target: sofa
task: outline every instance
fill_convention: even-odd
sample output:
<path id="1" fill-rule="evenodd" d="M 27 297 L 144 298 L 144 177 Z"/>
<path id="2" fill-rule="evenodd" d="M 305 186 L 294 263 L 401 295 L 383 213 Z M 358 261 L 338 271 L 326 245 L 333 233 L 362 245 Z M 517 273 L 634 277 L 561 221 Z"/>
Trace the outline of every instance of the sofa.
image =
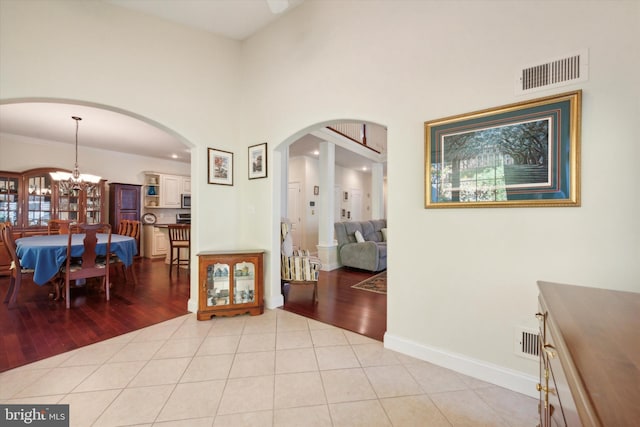
<path id="1" fill-rule="evenodd" d="M 336 222 L 334 225 L 335 235 L 338 245 L 337 250 L 340 263 L 344 266 L 375 272 L 386 269 L 387 263 L 386 219 L 378 220 Z"/>

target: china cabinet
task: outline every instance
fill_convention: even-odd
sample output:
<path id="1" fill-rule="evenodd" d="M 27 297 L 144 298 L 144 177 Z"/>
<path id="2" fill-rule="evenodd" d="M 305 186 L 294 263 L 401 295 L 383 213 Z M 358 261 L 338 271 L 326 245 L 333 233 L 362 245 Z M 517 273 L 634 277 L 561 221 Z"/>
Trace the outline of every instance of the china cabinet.
<path id="1" fill-rule="evenodd" d="M 264 313 L 263 292 L 263 250 L 243 250 L 228 252 L 215 251 L 198 253 L 199 263 L 199 309 L 197 315 L 198 320 L 207 320 L 214 316 L 229 316 L 248 313 L 252 315 L 258 315 Z"/>
<path id="2" fill-rule="evenodd" d="M 135 184 L 109 183 L 109 220 L 112 230 L 118 230 L 121 220 L 129 220 L 140 221 L 141 217 L 141 186 Z M 140 242 L 138 237 L 137 242 L 138 254 L 140 254 Z"/>
<path id="3" fill-rule="evenodd" d="M 46 234 L 49 219 L 68 219 L 91 224 L 106 221 L 106 204 L 104 198 L 106 180 L 101 181 L 88 191 L 80 190 L 63 191 L 51 177 L 50 172 L 62 170 L 58 168 L 40 168 L 19 172 L 0 171 L 0 222 L 11 222 L 16 238 L 31 235 Z M 4 259 L 8 256 L 4 247 L 0 244 L 0 275 L 3 271 Z"/>

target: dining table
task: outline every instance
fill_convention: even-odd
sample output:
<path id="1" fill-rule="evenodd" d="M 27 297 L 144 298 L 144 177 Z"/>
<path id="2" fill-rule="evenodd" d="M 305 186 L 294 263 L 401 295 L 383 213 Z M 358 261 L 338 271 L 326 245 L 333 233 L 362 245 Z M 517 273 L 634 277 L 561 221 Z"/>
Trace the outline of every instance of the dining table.
<path id="1" fill-rule="evenodd" d="M 22 267 L 34 270 L 33 281 L 41 286 L 53 279 L 66 261 L 69 235 L 42 235 L 40 236 L 33 236 L 16 239 L 16 252 L 20 260 Z M 114 254 L 128 267 L 132 265 L 134 256 L 137 255 L 137 247 L 135 238 L 116 234 L 111 234 L 110 252 Z M 84 251 L 84 241 L 85 234 L 72 234 L 71 257 L 80 257 Z M 106 248 L 109 234 L 104 233 L 97 233 L 96 255 L 106 255 Z"/>

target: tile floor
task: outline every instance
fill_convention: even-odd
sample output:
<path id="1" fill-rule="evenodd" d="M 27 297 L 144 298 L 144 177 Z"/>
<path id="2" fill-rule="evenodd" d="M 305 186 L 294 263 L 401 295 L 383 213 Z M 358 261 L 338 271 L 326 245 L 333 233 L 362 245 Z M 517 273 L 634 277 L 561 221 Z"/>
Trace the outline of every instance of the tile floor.
<path id="1" fill-rule="evenodd" d="M 214 319 L 210 321 L 198 321 L 190 314 L 0 374 L 0 403 L 48 404 L 59 403 L 70 404 L 71 426 L 368 426 L 536 426 L 537 400 L 383 348 L 382 343 L 351 332 L 280 310 L 267 310 L 264 315 Z"/>

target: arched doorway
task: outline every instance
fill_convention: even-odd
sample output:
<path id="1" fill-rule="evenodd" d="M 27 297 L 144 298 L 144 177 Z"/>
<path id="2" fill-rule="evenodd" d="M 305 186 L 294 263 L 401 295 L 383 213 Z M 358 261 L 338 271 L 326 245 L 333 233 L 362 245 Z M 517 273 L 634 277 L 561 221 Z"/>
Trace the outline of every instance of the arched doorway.
<path id="1" fill-rule="evenodd" d="M 378 340 L 382 337 L 379 326 L 375 332 L 362 322 L 346 325 L 343 320 L 325 315 L 341 309 L 333 298 L 336 290 L 341 290 L 369 277 L 375 273 L 340 268 L 333 243 L 333 223 L 340 221 L 354 221 L 384 218 L 386 210 L 386 127 L 374 123 L 349 120 L 331 120 L 307 127 L 283 141 L 274 151 L 274 238 L 273 253 L 280 253 L 279 222 L 282 217 L 298 224 L 299 229 L 298 244 L 323 258 L 323 270 L 318 287 L 325 288 L 324 300 L 320 289 L 320 300 L 317 306 L 309 305 L 310 298 L 303 297 L 294 304 L 295 297 L 288 299 L 286 305 L 278 304 L 288 310 L 366 335 L 370 331 Z M 332 129 L 337 125 L 357 123 L 364 128 L 384 130 L 384 141 L 379 152 Z M 358 304 L 363 311 L 361 318 L 365 320 L 368 311 L 384 312 L 383 329 L 386 324 L 386 295 L 364 295 L 359 303 L 345 309 L 352 312 Z M 273 259 L 272 270 L 272 294 L 275 290 L 275 283 L 279 283 L 280 266 Z M 329 149 L 333 154 L 328 161 L 322 158 L 321 144 L 332 145 Z M 375 190 L 372 181 L 372 170 L 376 170 L 376 178 L 380 188 Z M 289 218 L 292 212 L 299 214 L 300 218 Z M 381 205 L 373 209 L 373 199 Z M 343 193 L 349 193 L 349 197 L 342 199 Z M 293 199 L 290 195 L 294 189 L 296 194 Z M 291 202 L 299 204 L 292 208 Z"/>

